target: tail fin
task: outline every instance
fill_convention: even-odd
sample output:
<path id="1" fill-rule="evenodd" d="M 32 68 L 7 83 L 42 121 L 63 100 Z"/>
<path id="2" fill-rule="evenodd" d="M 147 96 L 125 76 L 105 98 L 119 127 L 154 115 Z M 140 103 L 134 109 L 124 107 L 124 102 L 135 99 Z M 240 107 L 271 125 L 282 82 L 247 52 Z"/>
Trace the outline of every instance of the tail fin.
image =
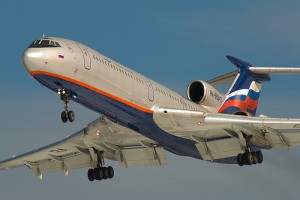
<path id="1" fill-rule="evenodd" d="M 228 93 L 224 102 L 218 111 L 219 113 L 232 114 L 237 114 L 237 113 L 249 115 L 254 116 L 256 112 L 257 107 L 262 84 L 262 82 L 270 80 L 270 76 L 266 74 L 256 74 L 248 69 L 253 66 L 251 64 L 234 57 L 230 56 L 226 56 L 230 62 L 237 66 L 239 72 Z"/>

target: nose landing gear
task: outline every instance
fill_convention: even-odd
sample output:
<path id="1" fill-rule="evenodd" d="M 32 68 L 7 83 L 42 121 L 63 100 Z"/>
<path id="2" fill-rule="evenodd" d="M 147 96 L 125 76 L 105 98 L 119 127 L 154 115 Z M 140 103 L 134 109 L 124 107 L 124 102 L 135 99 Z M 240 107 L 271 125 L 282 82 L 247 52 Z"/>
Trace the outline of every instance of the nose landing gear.
<path id="1" fill-rule="evenodd" d="M 71 97 L 71 93 L 66 91 L 65 89 L 59 89 L 57 93 L 59 94 L 62 101 L 63 101 L 65 105 L 65 109 L 66 110 L 62 111 L 61 115 L 61 119 L 63 123 L 66 123 L 68 121 L 73 122 L 75 119 L 75 115 L 73 111 L 68 109 L 69 108 L 69 104 Z"/>

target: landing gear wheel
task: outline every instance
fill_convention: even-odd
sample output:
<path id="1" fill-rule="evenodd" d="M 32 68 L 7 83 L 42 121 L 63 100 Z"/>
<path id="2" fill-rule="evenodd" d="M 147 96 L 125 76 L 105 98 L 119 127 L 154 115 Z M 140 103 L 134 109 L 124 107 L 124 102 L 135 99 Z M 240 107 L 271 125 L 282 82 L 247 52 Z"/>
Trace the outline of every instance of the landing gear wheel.
<path id="1" fill-rule="evenodd" d="M 91 181 L 97 180 L 101 181 L 99 180 L 112 179 L 114 176 L 114 171 L 113 167 L 109 166 L 110 167 L 102 167 L 99 165 L 98 164 L 97 168 L 93 169 L 89 169 L 87 173 L 88 179 Z"/>
<path id="2" fill-rule="evenodd" d="M 109 174 L 108 173 L 108 168 L 107 167 L 103 167 L 102 169 L 103 173 L 103 179 L 107 179 Z"/>
<path id="3" fill-rule="evenodd" d="M 99 173 L 99 169 L 97 168 L 94 169 L 94 174 L 95 180 L 100 180 Z"/>
<path id="4" fill-rule="evenodd" d="M 237 159 L 237 163 L 238 161 L 239 166 L 243 166 L 245 163 L 243 158 L 243 154 L 239 153 L 241 154 L 238 154 Z"/>
<path id="5" fill-rule="evenodd" d="M 257 164 L 258 162 L 258 157 L 256 152 L 253 152 L 251 153 L 253 157 L 253 164 Z"/>
<path id="6" fill-rule="evenodd" d="M 75 115 L 73 111 L 71 110 L 69 111 L 67 112 L 69 113 L 67 113 L 69 121 L 72 122 L 75 120 Z"/>
<path id="7" fill-rule="evenodd" d="M 245 165 L 249 165 L 248 159 L 247 158 L 246 153 L 243 153 L 242 155 L 242 159 Z"/>
<path id="8" fill-rule="evenodd" d="M 114 177 L 114 171 L 113 167 L 110 166 L 106 169 L 108 169 L 108 178 L 111 179 Z"/>
<path id="9" fill-rule="evenodd" d="M 99 168 L 96 168 L 95 172 L 96 170 L 96 174 L 97 180 L 102 180 L 104 177 L 103 171 L 101 167 L 97 167 Z"/>
<path id="10" fill-rule="evenodd" d="M 94 181 L 95 179 L 95 175 L 94 171 L 96 170 L 90 169 L 89 169 L 87 174 L 89 181 Z"/>
<path id="11" fill-rule="evenodd" d="M 257 160 L 260 165 L 263 161 L 263 156 L 261 151 L 258 151 L 256 152 L 257 156 Z"/>
<path id="12" fill-rule="evenodd" d="M 61 114 L 61 119 L 63 123 L 66 123 L 68 120 L 68 116 L 66 111 L 63 111 Z"/>
<path id="13" fill-rule="evenodd" d="M 249 165 L 252 165 L 253 163 L 253 156 L 251 152 L 247 152 L 249 153 L 246 153 L 247 163 L 248 161 Z"/>

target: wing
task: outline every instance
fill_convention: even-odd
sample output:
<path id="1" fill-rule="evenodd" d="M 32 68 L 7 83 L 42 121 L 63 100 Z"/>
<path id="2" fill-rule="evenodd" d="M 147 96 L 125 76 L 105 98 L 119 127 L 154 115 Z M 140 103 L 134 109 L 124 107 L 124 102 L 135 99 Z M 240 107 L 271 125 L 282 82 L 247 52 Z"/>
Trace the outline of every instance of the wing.
<path id="1" fill-rule="evenodd" d="M 266 149 L 279 147 L 283 147 L 300 146 L 300 119 L 279 118 L 257 117 L 253 117 L 212 113 L 199 112 L 195 111 L 161 108 L 158 108 L 154 113 L 154 120 L 159 127 L 165 131 L 177 136 L 187 138 L 194 140 L 200 153 L 205 160 L 212 160 L 222 158 L 235 156 L 243 152 L 246 142 L 244 138 L 245 135 L 251 137 L 251 142 L 254 146 Z"/>
<path id="2" fill-rule="evenodd" d="M 104 117 L 100 117 L 100 118 L 91 123 L 85 128 L 70 136 L 69 136 L 62 140 L 41 148 L 35 150 L 0 162 L 0 169 L 9 169 L 22 166 L 27 166 L 32 172 L 32 173 L 42 179 L 42 174 L 52 172 L 61 171 L 67 176 L 70 169 L 91 167 L 89 168 L 95 168 L 99 162 L 99 159 L 107 158 L 108 159 L 118 161 L 123 167 L 150 165 L 159 165 L 166 164 L 166 159 L 164 151 L 157 143 L 127 128 L 117 124 Z"/>

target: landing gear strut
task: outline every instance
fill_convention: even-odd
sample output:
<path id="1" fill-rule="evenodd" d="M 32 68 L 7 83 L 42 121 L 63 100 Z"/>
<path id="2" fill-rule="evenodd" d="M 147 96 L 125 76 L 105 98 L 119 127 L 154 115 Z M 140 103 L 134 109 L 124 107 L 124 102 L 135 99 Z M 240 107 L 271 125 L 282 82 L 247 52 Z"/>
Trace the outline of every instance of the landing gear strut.
<path id="1" fill-rule="evenodd" d="M 241 154 L 241 153 L 237 155 L 237 161 L 239 166 L 247 165 L 260 164 L 263 162 L 263 156 L 261 151 L 257 151 L 255 152 L 251 151 L 250 144 L 251 146 L 250 142 L 251 136 L 244 136 L 246 141 L 246 148 L 245 153 Z"/>
<path id="2" fill-rule="evenodd" d="M 61 114 L 61 119 L 63 123 L 66 123 L 68 121 L 73 122 L 75 119 L 75 115 L 73 111 L 72 110 L 68 110 L 69 106 L 69 104 L 71 97 L 71 93 L 68 92 L 64 89 L 60 89 L 58 90 L 58 94 L 59 94 L 61 99 L 64 103 L 65 105 L 65 109 Z"/>

